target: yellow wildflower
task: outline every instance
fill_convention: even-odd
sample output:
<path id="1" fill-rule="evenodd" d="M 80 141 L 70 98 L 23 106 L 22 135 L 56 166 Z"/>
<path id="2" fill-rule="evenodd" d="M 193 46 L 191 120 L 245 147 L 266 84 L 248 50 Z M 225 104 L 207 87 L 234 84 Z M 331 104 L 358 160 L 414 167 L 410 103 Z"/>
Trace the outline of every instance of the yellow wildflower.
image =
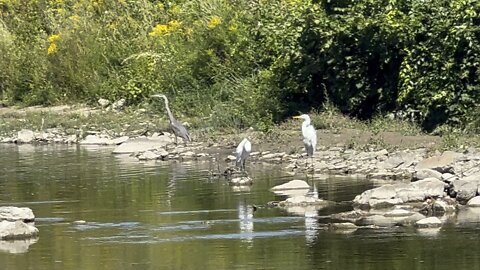
<path id="1" fill-rule="evenodd" d="M 181 10 L 179 6 L 178 5 L 174 5 L 170 8 L 169 12 L 174 15 L 179 14 Z"/>
<path id="2" fill-rule="evenodd" d="M 181 22 L 177 21 L 178 20 L 175 20 L 168 22 L 168 25 L 169 31 L 174 31 L 180 28 L 181 26 Z"/>
<path id="3" fill-rule="evenodd" d="M 207 25 L 210 29 L 214 29 L 215 28 L 220 24 L 221 24 L 221 18 L 218 16 L 212 16 L 209 20 L 207 24 Z"/>
<path id="4" fill-rule="evenodd" d="M 228 28 L 229 31 L 232 32 L 237 32 L 238 28 L 238 25 L 236 23 L 232 23 Z"/>
<path id="5" fill-rule="evenodd" d="M 214 50 L 212 49 L 207 49 L 206 51 L 207 55 L 212 56 L 214 55 Z"/>
<path id="6" fill-rule="evenodd" d="M 76 15 L 73 15 L 69 17 L 70 20 L 75 23 L 79 21 L 80 20 L 80 16 Z"/>
<path id="7" fill-rule="evenodd" d="M 48 41 L 51 43 L 55 43 L 56 41 L 60 39 L 60 35 L 58 34 L 54 34 L 48 37 Z"/>
<path id="8" fill-rule="evenodd" d="M 159 3 L 155 6 L 160 10 L 164 10 L 165 7 L 163 3 Z"/>
<path id="9" fill-rule="evenodd" d="M 161 36 L 167 34 L 169 31 L 168 26 L 164 24 L 157 24 L 152 30 L 149 34 L 150 36 L 155 37 Z"/>
<path id="10" fill-rule="evenodd" d="M 64 1 L 62 0 L 49 0 L 48 3 L 48 4 L 52 6 L 56 6 L 56 7 L 64 5 Z"/>
<path id="11" fill-rule="evenodd" d="M 47 54 L 49 55 L 53 54 L 57 52 L 57 45 L 55 43 L 51 43 L 48 48 L 47 50 Z"/>

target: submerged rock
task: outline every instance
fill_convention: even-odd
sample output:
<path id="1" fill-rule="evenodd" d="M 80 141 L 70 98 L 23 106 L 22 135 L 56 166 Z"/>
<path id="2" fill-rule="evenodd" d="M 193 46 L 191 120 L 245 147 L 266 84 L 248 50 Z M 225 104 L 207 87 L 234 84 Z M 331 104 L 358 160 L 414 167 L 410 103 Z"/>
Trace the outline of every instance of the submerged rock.
<path id="1" fill-rule="evenodd" d="M 394 209 L 384 214 L 385 217 L 402 217 L 411 216 L 413 214 L 412 212 L 405 209 Z"/>
<path id="2" fill-rule="evenodd" d="M 328 229 L 328 230 L 333 232 L 340 233 L 344 234 L 351 233 L 355 232 L 359 227 L 356 225 L 352 223 L 348 222 L 343 222 L 345 223 L 333 223 L 329 224 Z"/>
<path id="3" fill-rule="evenodd" d="M 364 217 L 368 215 L 368 212 L 356 209 L 348 212 L 344 212 L 332 214 L 330 216 L 331 219 L 334 220 L 347 221 L 355 223 Z"/>
<path id="4" fill-rule="evenodd" d="M 247 176 L 242 176 L 240 177 L 235 177 L 229 180 L 229 183 L 232 185 L 240 186 L 245 185 L 249 185 L 253 184 L 253 179 Z"/>
<path id="5" fill-rule="evenodd" d="M 420 213 L 415 212 L 408 216 L 407 216 L 400 220 L 399 221 L 397 224 L 397 225 L 404 226 L 411 226 L 415 225 L 417 221 L 424 219 L 426 216 Z"/>

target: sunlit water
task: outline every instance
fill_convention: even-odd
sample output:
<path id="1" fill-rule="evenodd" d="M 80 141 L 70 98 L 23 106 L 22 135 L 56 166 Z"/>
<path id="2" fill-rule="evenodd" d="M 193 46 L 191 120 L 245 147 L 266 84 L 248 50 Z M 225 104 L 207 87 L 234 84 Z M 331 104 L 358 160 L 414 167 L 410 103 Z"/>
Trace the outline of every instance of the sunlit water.
<path id="1" fill-rule="evenodd" d="M 423 233 L 409 228 L 363 229 L 347 234 L 330 232 L 323 229 L 327 214 L 351 209 L 348 202 L 320 210 L 262 208 L 268 201 L 284 199 L 269 191 L 270 187 L 295 179 L 301 179 L 317 186 L 320 197 L 338 202 L 350 201 L 356 195 L 374 185 L 366 180 L 349 178 L 316 179 L 309 176 L 290 176 L 281 169 L 281 165 L 249 164 L 248 170 L 256 183 L 249 189 L 234 189 L 221 179 L 209 179 L 209 170 L 217 169 L 217 164 L 210 162 L 140 162 L 130 157 L 111 155 L 111 148 L 68 146 L 56 146 L 0 145 L 0 205 L 26 206 L 32 208 L 36 216 L 36 225 L 40 231 L 39 238 L 23 244 L 24 250 L 12 249 L 7 242 L 0 242 L 0 269 L 249 269 L 480 269 L 480 244 L 477 226 L 445 227 L 437 233 Z M 252 205 L 261 206 L 254 212 Z M 228 165 L 221 161 L 220 168 Z"/>

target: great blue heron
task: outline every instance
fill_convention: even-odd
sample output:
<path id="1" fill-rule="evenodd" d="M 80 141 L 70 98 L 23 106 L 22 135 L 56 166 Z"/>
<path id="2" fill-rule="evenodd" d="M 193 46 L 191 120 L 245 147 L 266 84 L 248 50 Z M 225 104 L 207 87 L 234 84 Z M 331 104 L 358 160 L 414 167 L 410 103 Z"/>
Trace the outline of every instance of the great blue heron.
<path id="1" fill-rule="evenodd" d="M 175 143 L 177 143 L 177 136 L 182 138 L 184 142 L 185 143 L 190 142 L 191 138 L 185 126 L 175 119 L 169 107 L 169 105 L 168 98 L 163 94 L 154 94 L 156 95 L 152 95 L 152 97 L 156 97 L 163 98 L 165 103 L 165 107 L 169 118 L 170 126 L 175 136 Z"/>
<path id="2" fill-rule="evenodd" d="M 251 145 L 250 141 L 246 138 L 244 138 L 237 147 L 236 150 L 236 165 L 239 166 L 242 171 L 246 170 L 245 169 L 245 162 L 249 155 L 250 155 L 251 149 Z"/>
<path id="3" fill-rule="evenodd" d="M 307 156 L 311 157 L 312 159 L 316 149 L 317 137 L 316 131 L 311 122 L 310 118 L 307 114 L 303 114 L 299 116 L 295 116 L 292 118 L 298 119 L 302 119 L 304 120 L 302 124 L 302 132 L 304 145 L 307 153 Z"/>

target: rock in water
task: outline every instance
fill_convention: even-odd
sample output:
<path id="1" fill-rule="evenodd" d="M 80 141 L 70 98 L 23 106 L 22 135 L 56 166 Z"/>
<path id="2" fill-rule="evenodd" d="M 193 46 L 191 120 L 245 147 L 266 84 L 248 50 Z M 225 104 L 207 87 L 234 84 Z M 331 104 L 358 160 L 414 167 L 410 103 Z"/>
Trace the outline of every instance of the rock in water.
<path id="1" fill-rule="evenodd" d="M 35 135 L 33 131 L 31 130 L 23 129 L 17 132 L 17 138 L 16 142 L 19 143 L 30 143 L 35 139 Z"/>
<path id="2" fill-rule="evenodd" d="M 109 145 L 113 144 L 112 140 L 110 138 L 103 136 L 91 135 L 87 135 L 81 142 L 80 140 L 80 144 L 85 145 Z"/>
<path id="3" fill-rule="evenodd" d="M 243 177 L 238 177 L 232 178 L 229 182 L 230 184 L 235 185 L 241 186 L 242 185 L 249 185 L 253 184 L 253 179 L 247 176 L 241 176 Z"/>
<path id="4" fill-rule="evenodd" d="M 420 220 L 416 222 L 417 227 L 422 228 L 437 228 L 441 226 L 442 224 L 441 220 L 439 218 L 435 217 L 429 217 Z"/>
<path id="5" fill-rule="evenodd" d="M 475 196 L 477 197 L 474 197 L 467 202 L 467 205 L 471 207 L 480 207 L 480 196 Z"/>
<path id="6" fill-rule="evenodd" d="M 113 154 L 128 154 L 148 151 L 149 150 L 153 150 L 163 148 L 168 144 L 172 143 L 172 139 L 165 135 L 147 138 L 144 137 L 129 139 L 118 146 L 113 150 Z"/>
<path id="7" fill-rule="evenodd" d="M 6 220 L 7 221 L 15 221 L 20 220 L 26 222 L 33 222 L 35 218 L 33 212 L 30 208 L 24 207 L 22 208 L 10 206 L 6 206 L 4 207 L 0 207 L 0 221 Z"/>
<path id="8" fill-rule="evenodd" d="M 26 207 L 23 208 L 8 206 L 6 207 L 0 207 L 0 239 L 6 240 L 23 239 L 34 237 L 38 234 L 38 229 L 29 223 L 34 221 L 35 217 L 32 210 Z"/>
<path id="9" fill-rule="evenodd" d="M 38 230 L 37 228 L 22 221 L 18 220 L 13 222 L 4 220 L 0 222 L 0 239 L 6 240 L 23 239 L 30 238 L 38 235 Z"/>
<path id="10" fill-rule="evenodd" d="M 302 180 L 292 180 L 284 184 L 276 186 L 271 188 L 271 190 L 277 190 L 294 189 L 309 189 L 310 187 L 307 182 L 306 182 Z"/>

